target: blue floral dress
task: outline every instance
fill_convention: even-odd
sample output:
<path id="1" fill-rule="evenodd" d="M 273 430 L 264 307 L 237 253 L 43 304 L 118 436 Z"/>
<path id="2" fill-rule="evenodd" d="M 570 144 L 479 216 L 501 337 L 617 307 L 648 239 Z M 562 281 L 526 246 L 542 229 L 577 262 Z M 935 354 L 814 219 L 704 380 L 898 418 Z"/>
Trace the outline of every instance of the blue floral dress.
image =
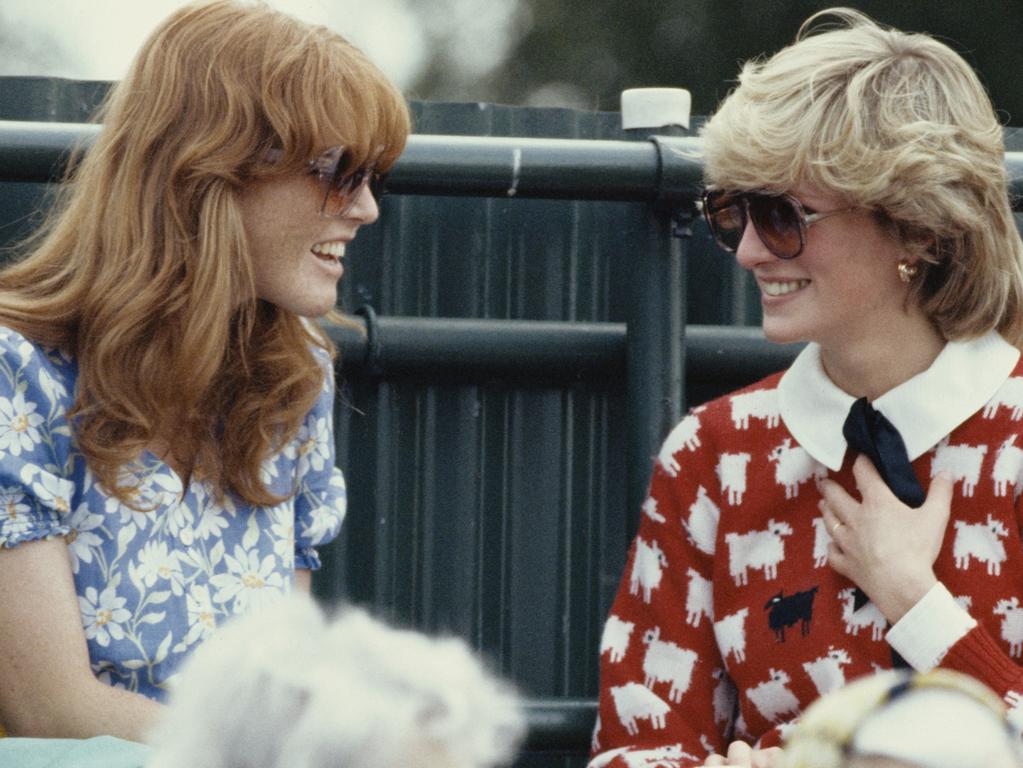
<path id="1" fill-rule="evenodd" d="M 263 480 L 278 494 L 298 493 L 273 507 L 254 507 L 228 495 L 218 503 L 208 482 L 196 477 L 186 488 L 173 470 L 148 452 L 123 470 L 125 480 L 136 486 L 140 512 L 122 504 L 99 485 L 75 445 L 67 414 L 73 402 L 78 371 L 75 361 L 60 352 L 34 344 L 12 330 L 0 327 L 0 547 L 12 547 L 27 541 L 64 537 L 76 586 L 81 617 L 94 673 L 103 681 L 162 701 L 180 664 L 224 619 L 275 598 L 292 588 L 295 568 L 319 568 L 316 547 L 336 537 L 346 510 L 346 485 L 334 462 L 333 425 L 333 375 L 326 375 L 323 392 L 293 441 L 263 464 Z"/>

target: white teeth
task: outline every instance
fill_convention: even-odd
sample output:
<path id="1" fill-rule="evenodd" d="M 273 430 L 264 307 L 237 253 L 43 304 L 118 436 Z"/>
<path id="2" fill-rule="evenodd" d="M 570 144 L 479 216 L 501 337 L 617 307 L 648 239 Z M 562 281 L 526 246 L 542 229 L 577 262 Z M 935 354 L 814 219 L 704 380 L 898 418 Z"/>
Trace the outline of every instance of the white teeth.
<path id="1" fill-rule="evenodd" d="M 784 282 L 762 282 L 761 286 L 764 293 L 773 297 L 785 295 L 796 291 L 804 287 L 809 284 L 809 280 L 796 280 Z"/>
<path id="2" fill-rule="evenodd" d="M 333 241 L 324 243 L 318 243 L 312 246 L 311 250 L 319 256 L 323 256 L 332 258 L 339 260 L 344 257 L 346 248 L 346 243 L 338 241 Z"/>

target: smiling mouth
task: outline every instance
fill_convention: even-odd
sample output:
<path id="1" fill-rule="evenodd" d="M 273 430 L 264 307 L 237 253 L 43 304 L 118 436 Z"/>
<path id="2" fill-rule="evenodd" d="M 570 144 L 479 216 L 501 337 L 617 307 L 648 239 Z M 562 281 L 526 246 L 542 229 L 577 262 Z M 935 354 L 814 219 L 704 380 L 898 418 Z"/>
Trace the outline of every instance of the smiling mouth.
<path id="1" fill-rule="evenodd" d="M 333 241 L 332 242 L 318 243 L 312 246 L 311 250 L 317 257 L 326 261 L 339 262 L 345 256 L 346 246 L 345 242 Z"/>
<path id="2" fill-rule="evenodd" d="M 805 280 L 796 280 L 781 282 L 780 281 L 770 282 L 765 281 L 761 283 L 761 288 L 764 294 L 771 297 L 777 297 L 786 295 L 797 291 L 807 286 L 811 281 Z"/>

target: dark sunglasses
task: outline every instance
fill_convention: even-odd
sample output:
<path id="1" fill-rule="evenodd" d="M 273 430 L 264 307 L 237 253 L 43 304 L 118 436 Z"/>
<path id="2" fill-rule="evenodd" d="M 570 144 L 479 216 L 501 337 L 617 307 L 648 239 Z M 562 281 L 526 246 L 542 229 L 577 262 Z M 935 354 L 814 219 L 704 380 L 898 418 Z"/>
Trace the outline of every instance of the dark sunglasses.
<path id="1" fill-rule="evenodd" d="M 368 186 L 375 200 L 379 202 L 385 191 L 386 175 L 375 171 L 375 161 L 366 166 L 354 168 L 353 155 L 342 146 L 336 146 L 325 150 L 320 156 L 308 162 L 309 174 L 316 176 L 325 190 L 319 213 L 324 218 L 337 218 L 345 216 L 355 204 L 363 188 Z M 267 151 L 265 156 L 267 161 L 273 163 L 279 161 L 283 154 L 282 150 L 275 148 Z"/>
<path id="2" fill-rule="evenodd" d="M 375 162 L 363 167 L 352 168 L 353 162 L 352 155 L 341 146 L 336 146 L 325 151 L 317 158 L 309 162 L 310 172 L 317 177 L 326 190 L 319 214 L 328 218 L 343 217 L 351 210 L 364 187 L 368 186 L 375 200 L 379 201 L 385 190 L 385 175 L 377 172 L 374 167 Z"/>
<path id="3" fill-rule="evenodd" d="M 720 246 L 727 251 L 734 252 L 739 245 L 748 222 L 752 222 L 759 239 L 771 253 L 780 259 L 791 259 L 800 255 L 804 248 L 807 231 L 811 225 L 827 217 L 860 209 L 855 206 L 824 212 L 810 212 L 792 195 L 720 190 L 708 190 L 703 193 L 701 201 L 703 213 L 711 232 Z"/>

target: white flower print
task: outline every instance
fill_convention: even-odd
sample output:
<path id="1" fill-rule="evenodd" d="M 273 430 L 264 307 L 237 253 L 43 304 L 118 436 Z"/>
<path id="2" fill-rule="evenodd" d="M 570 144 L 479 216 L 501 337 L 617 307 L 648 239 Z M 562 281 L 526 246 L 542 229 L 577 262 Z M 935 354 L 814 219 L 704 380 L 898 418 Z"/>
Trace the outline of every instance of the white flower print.
<path id="1" fill-rule="evenodd" d="M 346 485 L 343 473 L 339 469 L 334 468 L 328 484 L 330 488 L 335 489 L 336 494 L 333 499 L 339 519 L 339 525 L 345 518 L 347 511 L 347 494 Z"/>
<path id="2" fill-rule="evenodd" d="M 281 474 L 277 463 L 281 455 L 279 453 L 268 457 L 261 463 L 260 473 L 261 481 L 265 486 L 270 486 L 276 478 Z"/>
<path id="3" fill-rule="evenodd" d="M 20 476 L 23 482 L 30 484 L 30 489 L 40 503 L 63 516 L 70 511 L 70 499 L 75 487 L 70 481 L 53 475 L 32 464 L 26 464 L 21 469 Z"/>
<path id="4" fill-rule="evenodd" d="M 260 561 L 258 550 L 253 549 L 247 552 L 240 546 L 236 546 L 234 556 L 226 555 L 224 560 L 229 572 L 214 575 L 210 580 L 211 585 L 218 590 L 213 598 L 214 602 L 221 604 L 233 601 L 232 612 L 245 612 L 251 607 L 259 607 L 279 598 L 285 586 L 282 574 L 275 569 L 275 558 L 273 554 L 268 554 Z"/>
<path id="5" fill-rule="evenodd" d="M 303 522 L 302 530 L 305 541 L 314 546 L 335 535 L 339 529 L 341 522 L 336 510 L 325 506 L 320 506 L 311 510 L 307 520 Z"/>
<path id="6" fill-rule="evenodd" d="M 26 495 L 20 488 L 0 488 L 0 538 L 12 537 L 23 531 L 28 527 L 30 520 L 29 515 L 31 508 Z"/>
<path id="7" fill-rule="evenodd" d="M 184 651 L 188 646 L 200 640 L 204 640 L 213 634 L 216 628 L 216 614 L 207 585 L 193 585 L 186 594 L 186 604 L 189 627 L 186 636 L 172 649 L 177 653 Z"/>
<path id="8" fill-rule="evenodd" d="M 274 551 L 286 569 L 294 568 L 295 540 L 294 518 L 282 520 L 276 520 L 271 526 L 274 543 Z"/>
<path id="9" fill-rule="evenodd" d="M 50 375 L 44 367 L 39 373 L 39 384 L 44 393 L 51 403 L 51 405 L 56 405 L 56 403 L 68 397 L 67 391 L 63 384 Z"/>
<path id="10" fill-rule="evenodd" d="M 170 581 L 173 593 L 179 596 L 183 594 L 183 581 L 179 553 L 175 551 L 168 551 L 167 541 L 157 540 L 151 540 L 145 544 L 138 554 L 137 561 L 137 576 L 147 588 L 153 587 L 159 579 Z"/>
<path id="11" fill-rule="evenodd" d="M 301 428 L 296 438 L 296 448 L 299 461 L 298 471 L 300 475 L 307 473 L 310 467 L 317 472 L 322 471 L 330 460 L 330 435 L 329 424 L 326 417 L 315 419 L 310 418 Z"/>
<path id="12" fill-rule="evenodd" d="M 17 392 L 11 400 L 0 396 L 0 456 L 9 453 L 18 457 L 23 451 L 29 451 L 43 440 L 38 428 L 44 422 L 44 418 L 36 412 L 38 405 L 34 402 L 27 402 L 21 392 Z"/>
<path id="13" fill-rule="evenodd" d="M 110 584 L 100 593 L 92 586 L 86 588 L 84 596 L 79 596 L 78 601 L 86 637 L 90 640 L 95 639 L 100 646 L 106 647 L 110 643 L 111 637 L 116 640 L 124 639 L 125 634 L 121 624 L 129 620 L 132 614 L 124 608 L 127 599 L 117 596 L 115 584 Z"/>
<path id="14" fill-rule="evenodd" d="M 228 530 L 229 524 L 225 510 L 214 507 L 206 507 L 199 516 L 194 528 L 194 534 L 204 541 L 208 541 L 211 538 L 220 538 L 224 530 Z"/>
<path id="15" fill-rule="evenodd" d="M 186 546 L 191 546 L 194 541 L 194 513 L 186 503 L 179 503 L 164 512 L 166 529 L 170 534 L 176 537 Z"/>
<path id="16" fill-rule="evenodd" d="M 70 531 L 65 537 L 68 547 L 68 552 L 73 573 L 78 574 L 82 563 L 92 563 L 94 550 L 98 551 L 101 547 L 103 541 L 100 536 L 92 531 L 101 527 L 104 520 L 102 515 L 91 512 L 88 504 L 82 503 L 76 508 L 69 521 Z"/>

